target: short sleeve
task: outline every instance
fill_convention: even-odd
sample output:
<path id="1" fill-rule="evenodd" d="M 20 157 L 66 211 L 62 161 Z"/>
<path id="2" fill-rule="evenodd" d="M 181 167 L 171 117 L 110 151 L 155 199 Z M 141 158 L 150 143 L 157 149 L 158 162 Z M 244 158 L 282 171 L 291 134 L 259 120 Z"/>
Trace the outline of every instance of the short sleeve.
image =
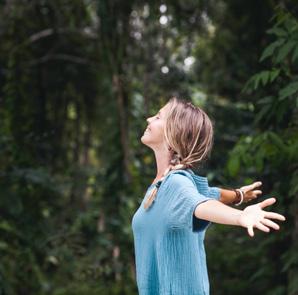
<path id="1" fill-rule="evenodd" d="M 168 213 L 168 220 L 170 227 L 175 228 L 191 228 L 195 231 L 199 231 L 204 229 L 208 226 L 209 222 L 203 220 L 197 219 L 194 215 L 195 208 L 200 204 L 206 201 L 215 199 L 199 193 L 195 184 L 191 179 L 184 175 L 176 173 L 172 173 L 167 180 L 167 184 L 166 189 L 169 194 Z"/>
<path id="2" fill-rule="evenodd" d="M 220 189 L 216 187 L 209 187 L 209 196 L 214 199 L 219 200 L 220 196 Z"/>

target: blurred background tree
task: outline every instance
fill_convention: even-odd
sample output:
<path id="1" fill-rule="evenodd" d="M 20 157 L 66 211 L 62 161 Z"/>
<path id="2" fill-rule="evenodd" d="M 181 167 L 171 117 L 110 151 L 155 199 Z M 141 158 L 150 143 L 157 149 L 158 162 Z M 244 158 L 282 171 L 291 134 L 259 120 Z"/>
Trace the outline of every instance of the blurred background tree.
<path id="1" fill-rule="evenodd" d="M 298 134 L 297 130 L 298 82 L 298 7 L 295 1 L 194 1 L 136 1 L 36 0 L 31 1 L 3 1 L 0 5 L 0 241 L 0 294 L 137 294 L 135 278 L 131 219 L 154 175 L 154 154 L 139 142 L 146 125 L 146 117 L 154 113 L 172 95 L 181 95 L 207 110 L 215 122 L 216 136 L 213 154 L 207 166 L 198 173 L 208 176 L 212 185 L 236 187 L 257 179 L 263 180 L 264 195 L 276 195 L 279 201 L 274 208 L 287 216 L 287 222 L 279 233 L 259 234 L 253 239 L 246 237 L 245 230 L 216 225 L 210 228 L 205 236 L 211 285 L 211 294 L 252 294 L 276 295 L 283 294 L 298 295 L 298 199 Z"/>

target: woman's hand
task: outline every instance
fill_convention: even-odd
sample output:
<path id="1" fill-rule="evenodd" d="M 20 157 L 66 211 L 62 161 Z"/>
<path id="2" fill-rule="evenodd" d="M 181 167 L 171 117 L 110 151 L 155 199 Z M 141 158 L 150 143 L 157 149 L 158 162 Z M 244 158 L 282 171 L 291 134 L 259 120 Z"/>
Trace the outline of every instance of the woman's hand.
<path id="1" fill-rule="evenodd" d="M 248 233 L 252 238 L 254 235 L 254 228 L 258 229 L 265 232 L 270 232 L 270 228 L 277 230 L 279 229 L 279 225 L 271 220 L 272 219 L 283 221 L 286 219 L 283 215 L 273 212 L 267 212 L 262 209 L 273 204 L 276 202 L 276 198 L 269 198 L 257 204 L 246 207 L 239 215 L 239 225 L 247 228 Z"/>
<path id="2" fill-rule="evenodd" d="M 262 184 L 262 182 L 258 181 L 249 185 L 243 186 L 239 189 L 243 192 L 243 202 L 246 202 L 244 203 L 251 201 L 255 199 L 260 195 L 262 194 L 262 191 L 260 189 L 256 189 L 259 188 Z"/>

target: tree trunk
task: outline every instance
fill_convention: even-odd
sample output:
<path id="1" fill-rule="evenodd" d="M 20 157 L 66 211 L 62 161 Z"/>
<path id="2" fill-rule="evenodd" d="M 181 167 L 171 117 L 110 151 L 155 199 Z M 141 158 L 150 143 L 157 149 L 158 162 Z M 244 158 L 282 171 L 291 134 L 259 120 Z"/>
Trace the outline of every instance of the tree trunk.
<path id="1" fill-rule="evenodd" d="M 123 153 L 123 159 L 122 163 L 123 173 L 122 173 L 125 184 L 131 183 L 131 175 L 129 166 L 130 160 L 129 142 L 128 121 L 128 116 L 127 112 L 128 106 L 128 96 L 124 88 L 123 82 L 121 76 L 118 74 L 113 74 L 113 84 L 114 88 L 117 98 L 117 105 L 119 121 L 120 139 L 121 144 Z"/>

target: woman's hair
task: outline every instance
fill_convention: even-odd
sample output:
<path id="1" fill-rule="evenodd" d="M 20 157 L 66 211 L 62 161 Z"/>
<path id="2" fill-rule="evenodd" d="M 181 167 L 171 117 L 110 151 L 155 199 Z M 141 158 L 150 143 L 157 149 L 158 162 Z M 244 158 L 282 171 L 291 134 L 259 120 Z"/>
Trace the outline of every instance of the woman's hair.
<path id="1" fill-rule="evenodd" d="M 164 173 L 161 179 L 153 189 L 144 204 L 145 209 L 150 207 L 154 200 L 162 181 L 171 170 L 185 169 L 189 168 L 193 169 L 197 169 L 202 162 L 207 158 L 211 150 L 213 142 L 213 128 L 211 120 L 203 110 L 195 106 L 191 102 L 173 97 L 168 102 L 169 106 L 164 130 L 165 139 L 171 154 L 171 157 L 168 168 Z"/>

